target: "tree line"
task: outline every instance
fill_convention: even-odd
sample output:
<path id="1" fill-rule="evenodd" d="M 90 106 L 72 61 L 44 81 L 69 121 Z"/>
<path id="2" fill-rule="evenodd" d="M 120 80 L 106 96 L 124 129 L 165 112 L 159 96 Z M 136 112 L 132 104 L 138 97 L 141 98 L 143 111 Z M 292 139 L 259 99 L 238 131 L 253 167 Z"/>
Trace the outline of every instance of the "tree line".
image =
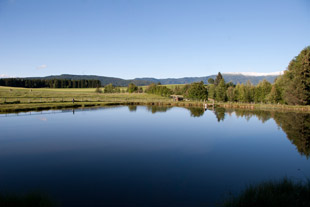
<path id="1" fill-rule="evenodd" d="M 245 84 L 233 84 L 232 82 L 226 83 L 220 71 L 215 79 L 210 78 L 207 85 L 204 85 L 203 82 L 189 84 L 184 86 L 179 86 L 175 87 L 174 92 L 175 94 L 182 95 L 190 99 L 196 99 L 201 100 L 212 99 L 221 102 L 225 102 L 258 103 L 265 103 L 299 105 L 310 105 L 310 46 L 302 50 L 299 55 L 294 58 L 289 64 L 287 70 L 272 83 L 271 83 L 266 80 L 261 81 L 258 85 L 254 85 L 249 81 Z"/>
<path id="2" fill-rule="evenodd" d="M 29 88 L 96 88 L 97 86 L 101 86 L 101 82 L 98 80 L 79 80 L 59 79 L 46 80 L 36 79 L 32 79 L 12 78 L 8 78 L 4 79 L 0 79 L 0 86 L 20 87 Z"/>

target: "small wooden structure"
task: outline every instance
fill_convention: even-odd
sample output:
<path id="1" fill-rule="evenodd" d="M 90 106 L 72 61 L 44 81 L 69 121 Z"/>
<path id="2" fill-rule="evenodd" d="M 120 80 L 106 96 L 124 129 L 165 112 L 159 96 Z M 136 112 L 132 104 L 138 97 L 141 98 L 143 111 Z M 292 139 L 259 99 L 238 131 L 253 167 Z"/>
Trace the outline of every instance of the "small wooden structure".
<path id="1" fill-rule="evenodd" d="M 183 101 L 183 96 L 177 95 L 171 95 L 171 99 L 172 97 L 174 101 Z"/>

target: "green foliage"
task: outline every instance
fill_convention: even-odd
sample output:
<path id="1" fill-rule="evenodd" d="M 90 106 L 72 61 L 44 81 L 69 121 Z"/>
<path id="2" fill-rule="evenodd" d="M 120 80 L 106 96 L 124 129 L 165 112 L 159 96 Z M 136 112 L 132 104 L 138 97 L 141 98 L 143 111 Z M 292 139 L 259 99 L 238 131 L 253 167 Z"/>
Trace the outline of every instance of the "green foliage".
<path id="1" fill-rule="evenodd" d="M 104 93 L 120 93 L 120 88 L 116 87 L 115 87 L 111 84 L 109 84 L 105 86 L 104 89 Z"/>
<path id="2" fill-rule="evenodd" d="M 128 85 L 128 87 L 127 91 L 130 93 L 138 92 L 138 88 L 135 84 L 131 83 Z"/>
<path id="3" fill-rule="evenodd" d="M 141 87 L 138 88 L 138 93 L 143 93 L 143 88 Z"/>
<path id="4" fill-rule="evenodd" d="M 267 97 L 267 100 L 271 103 L 275 104 L 280 102 L 281 100 L 281 92 L 279 88 L 275 83 L 274 86 L 273 84 L 270 92 Z"/>
<path id="5" fill-rule="evenodd" d="M 190 86 L 191 85 L 187 84 L 183 86 L 176 86 L 173 91 L 175 95 L 185 95 L 187 91 L 190 87 Z"/>
<path id="6" fill-rule="evenodd" d="M 267 80 L 264 79 L 263 81 L 259 82 L 259 83 L 255 88 L 254 100 L 256 103 L 260 102 L 264 103 L 268 102 L 268 95 L 270 92 L 272 88 L 271 82 L 270 84 Z"/>
<path id="7" fill-rule="evenodd" d="M 267 206 L 280 207 L 286 206 L 287 207 L 305 207 L 310 206 L 310 181 L 306 182 L 306 184 L 299 182 L 297 183 L 285 178 L 279 181 L 274 181 L 264 182 L 260 184 L 256 185 L 251 185 L 246 188 L 240 195 L 231 198 L 231 199 L 224 203 L 224 206 L 231 207 L 263 207 Z"/>
<path id="8" fill-rule="evenodd" d="M 289 65 L 287 70 L 282 77 L 286 83 L 284 90 L 284 97 L 285 101 L 289 104 L 296 105 L 309 105 L 310 103 L 310 47 L 308 47 L 301 51 L 299 55 L 292 60 Z"/>
<path id="9" fill-rule="evenodd" d="M 8 78 L 4 79 L 0 79 L 0 86 L 20 87 L 31 88 L 96 88 L 97 86 L 101 86 L 101 82 L 98 80 L 84 80 L 86 79 L 79 80 L 59 79 L 52 79 L 48 80 L 36 79 L 11 78 Z"/>
<path id="10" fill-rule="evenodd" d="M 98 93 L 102 93 L 102 91 L 100 87 L 98 86 L 97 85 L 95 92 Z"/>
<path id="11" fill-rule="evenodd" d="M 146 93 L 160 95 L 166 97 L 168 97 L 173 94 L 173 91 L 165 86 L 163 86 L 156 84 L 152 83 L 154 84 L 150 84 L 145 91 Z"/>
<path id="12" fill-rule="evenodd" d="M 226 93 L 227 93 L 227 100 L 231 102 L 234 102 L 235 100 L 235 91 L 233 86 L 229 86 Z"/>
<path id="13" fill-rule="evenodd" d="M 215 91 L 215 85 L 213 84 L 209 84 L 208 87 L 208 98 L 213 99 L 215 99 L 216 92 Z"/>
<path id="14" fill-rule="evenodd" d="M 208 81 L 209 84 L 214 84 L 214 79 L 213 78 L 209 78 Z"/>
<path id="15" fill-rule="evenodd" d="M 206 87 L 205 87 L 203 82 L 201 81 L 202 82 L 192 83 L 190 86 L 187 91 L 185 95 L 185 97 L 193 100 L 207 100 L 208 96 L 208 91 Z"/>
<path id="16" fill-rule="evenodd" d="M 222 74 L 219 72 L 218 73 L 218 74 L 214 82 L 215 87 L 216 86 L 220 83 L 223 78 Z"/>
<path id="17" fill-rule="evenodd" d="M 226 85 L 224 79 L 221 79 L 219 83 L 216 87 L 216 100 L 222 102 L 226 101 L 227 97 L 226 96 Z"/>

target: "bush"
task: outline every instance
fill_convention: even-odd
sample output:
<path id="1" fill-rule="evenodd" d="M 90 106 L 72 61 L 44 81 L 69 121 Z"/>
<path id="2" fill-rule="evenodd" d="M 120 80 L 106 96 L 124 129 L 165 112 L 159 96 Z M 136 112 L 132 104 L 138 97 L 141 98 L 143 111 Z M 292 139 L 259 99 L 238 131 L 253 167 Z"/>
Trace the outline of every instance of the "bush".
<path id="1" fill-rule="evenodd" d="M 131 83 L 128 85 L 128 87 L 127 91 L 130 93 L 138 92 L 138 88 L 135 84 Z"/>
<path id="2" fill-rule="evenodd" d="M 194 100 L 207 100 L 208 96 L 208 92 L 207 88 L 205 88 L 204 84 L 201 80 L 201 82 L 192 83 L 188 89 L 185 94 L 185 97 Z"/>
<path id="3" fill-rule="evenodd" d="M 120 93 L 120 88 L 115 87 L 111 84 L 109 84 L 105 86 L 104 89 L 104 93 Z"/>
<path id="4" fill-rule="evenodd" d="M 163 96 L 168 97 L 173 94 L 173 91 L 165 86 L 163 86 L 156 84 L 152 83 L 154 84 L 150 84 L 145 91 L 146 93 L 159 95 Z"/>
<path id="5" fill-rule="evenodd" d="M 97 85 L 95 92 L 98 93 L 102 93 L 102 89 L 98 86 Z"/>

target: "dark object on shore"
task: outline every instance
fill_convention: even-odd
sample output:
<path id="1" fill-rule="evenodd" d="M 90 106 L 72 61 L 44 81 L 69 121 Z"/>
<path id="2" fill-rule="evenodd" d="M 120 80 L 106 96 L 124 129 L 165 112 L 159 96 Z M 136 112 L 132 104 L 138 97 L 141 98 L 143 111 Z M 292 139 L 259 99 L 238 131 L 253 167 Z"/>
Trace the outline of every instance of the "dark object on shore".
<path id="1" fill-rule="evenodd" d="M 74 103 L 75 99 L 74 101 L 74 97 L 72 100 L 72 103 Z"/>

